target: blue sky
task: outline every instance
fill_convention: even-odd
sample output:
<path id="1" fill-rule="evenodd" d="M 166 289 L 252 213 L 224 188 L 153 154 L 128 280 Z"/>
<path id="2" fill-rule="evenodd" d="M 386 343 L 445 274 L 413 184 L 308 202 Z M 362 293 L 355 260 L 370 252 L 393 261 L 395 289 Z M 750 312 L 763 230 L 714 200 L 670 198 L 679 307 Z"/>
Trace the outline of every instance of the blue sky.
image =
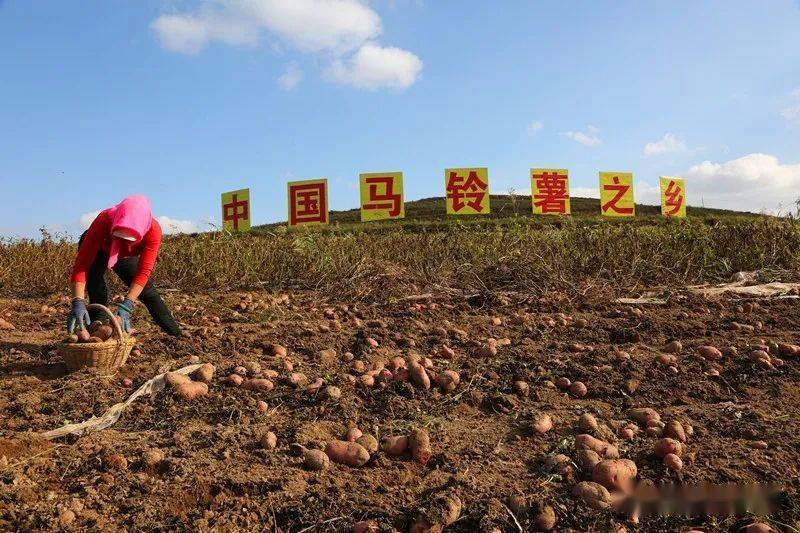
<path id="1" fill-rule="evenodd" d="M 250 186 L 255 224 L 286 219 L 285 182 L 291 179 L 330 178 L 331 209 L 357 208 L 359 172 L 403 170 L 407 199 L 442 195 L 444 167 L 488 166 L 492 192 L 529 190 L 528 169 L 533 166 L 568 167 L 575 196 L 596 194 L 598 170 L 634 171 L 637 200 L 655 201 L 659 174 L 686 176 L 689 204 L 774 211 L 800 197 L 800 6 L 792 0 L 642 1 L 402 0 L 85 0 L 79 3 L 36 0 L 0 0 L 0 191 L 5 207 L 0 215 L 0 235 L 35 236 L 39 227 L 78 234 L 81 216 L 113 204 L 130 192 L 150 195 L 156 214 L 178 221 L 177 227 L 205 229 L 207 220 L 219 221 L 219 193 Z"/>

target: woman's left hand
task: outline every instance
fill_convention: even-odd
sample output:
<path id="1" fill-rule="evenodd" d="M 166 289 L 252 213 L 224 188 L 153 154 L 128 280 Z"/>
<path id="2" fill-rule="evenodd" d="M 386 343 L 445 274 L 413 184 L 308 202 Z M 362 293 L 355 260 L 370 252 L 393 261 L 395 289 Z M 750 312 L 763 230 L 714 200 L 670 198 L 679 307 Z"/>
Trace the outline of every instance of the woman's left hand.
<path id="1" fill-rule="evenodd" d="M 126 298 L 122 303 L 118 304 L 114 313 L 119 319 L 121 329 L 126 333 L 130 333 L 132 328 L 131 323 L 131 317 L 134 306 L 134 302 L 130 298 Z"/>

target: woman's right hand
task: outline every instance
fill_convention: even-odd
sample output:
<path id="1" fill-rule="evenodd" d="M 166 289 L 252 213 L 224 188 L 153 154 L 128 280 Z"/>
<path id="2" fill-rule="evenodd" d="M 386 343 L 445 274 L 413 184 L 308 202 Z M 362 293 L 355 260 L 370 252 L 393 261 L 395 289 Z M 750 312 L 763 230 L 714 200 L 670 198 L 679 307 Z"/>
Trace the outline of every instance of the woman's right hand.
<path id="1" fill-rule="evenodd" d="M 85 302 L 84 298 L 73 298 L 71 305 L 71 310 L 67 322 L 67 329 L 69 334 L 72 334 L 74 330 L 87 329 L 91 321 Z"/>

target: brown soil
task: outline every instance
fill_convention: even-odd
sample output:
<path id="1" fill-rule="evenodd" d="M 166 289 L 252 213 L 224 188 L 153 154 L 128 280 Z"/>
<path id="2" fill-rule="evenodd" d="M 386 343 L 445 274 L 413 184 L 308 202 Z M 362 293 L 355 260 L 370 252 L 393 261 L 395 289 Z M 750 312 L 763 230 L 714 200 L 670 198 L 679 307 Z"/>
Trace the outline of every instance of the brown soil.
<path id="1" fill-rule="evenodd" d="M 553 506 L 559 531 L 613 531 L 624 524 L 628 531 L 737 531 L 756 517 L 643 518 L 638 525 L 619 513 L 589 510 L 570 493 L 577 479 L 542 472 L 545 456 L 561 452 L 573 457 L 574 426 L 581 413 L 592 412 L 603 425 L 625 420 L 629 407 L 654 407 L 665 421 L 676 419 L 695 428 L 685 447 L 683 473 L 669 473 L 652 451 L 655 439 L 640 431 L 632 441 L 614 440 L 623 457 L 636 461 L 640 479 L 657 482 L 776 483 L 783 489 L 775 512 L 758 518 L 786 531 L 800 530 L 800 357 L 787 358 L 783 366 L 766 370 L 749 362 L 747 347 L 762 341 L 800 343 L 800 305 L 797 300 L 764 301 L 747 313 L 742 300 L 725 297 L 715 301 L 675 294 L 667 306 L 642 306 L 640 315 L 597 294 L 576 303 L 557 295 L 544 299 L 493 293 L 464 297 L 446 296 L 373 305 L 320 301 L 316 293 L 281 295 L 220 293 L 203 295 L 169 294 L 167 299 L 191 336 L 175 340 L 158 333 L 141 307 L 133 317 L 142 353 L 116 372 L 66 371 L 55 350 L 68 304 L 54 299 L 0 300 L 0 315 L 17 327 L 0 334 L 0 530 L 193 530 L 348 531 L 357 520 L 374 519 L 384 531 L 407 531 L 423 507 L 441 494 L 456 494 L 464 504 L 460 519 L 446 531 L 511 531 L 532 530 L 537 504 Z M 424 466 L 407 457 L 390 458 L 379 452 L 362 468 L 332 465 L 324 472 L 308 472 L 290 449 L 292 442 L 319 448 L 354 425 L 379 437 L 425 427 L 431 435 L 434 457 Z M 208 396 L 192 401 L 180 400 L 167 391 L 136 401 L 111 429 L 47 442 L 36 434 L 99 415 L 157 374 L 198 360 L 218 367 Z M 345 352 L 367 363 L 415 353 L 433 358 L 437 370 L 454 369 L 462 375 L 455 392 L 423 391 L 401 381 L 369 389 L 348 384 L 345 374 L 353 372 Z M 296 370 L 342 388 L 341 400 L 332 401 L 289 385 L 282 360 L 272 355 L 273 342 L 287 347 Z M 281 373 L 269 393 L 229 387 L 222 380 L 234 367 L 250 360 Z M 697 356 L 697 346 L 737 347 L 740 355 L 718 361 L 719 378 L 705 375 L 713 365 Z M 563 376 L 586 383 L 589 393 L 579 400 L 547 384 Z M 655 360 L 662 347 L 675 338 L 684 344 L 674 371 Z M 494 358 L 478 359 L 473 353 L 490 338 L 511 340 Z M 534 435 L 530 428 L 534 414 L 548 412 L 556 425 L 547 435 Z M 268 430 L 278 434 L 277 450 L 260 450 L 258 437 Z M 143 452 L 159 448 L 167 459 L 157 467 L 144 465 Z M 333 362 L 323 362 L 317 352 L 331 347 L 337 352 Z M 452 360 L 437 354 L 444 343 L 456 351 Z M 529 395 L 516 394 L 516 380 L 528 382 Z M 108 459 L 111 454 L 123 454 L 127 468 Z M 633 356 L 626 363 L 616 360 L 617 349 Z M 268 402 L 268 413 L 258 413 L 257 400 Z M 576 342 L 589 348 L 578 354 L 569 349 Z M 752 449 L 753 441 L 766 441 L 767 449 Z M 559 312 L 570 316 L 569 324 L 560 325 Z"/>

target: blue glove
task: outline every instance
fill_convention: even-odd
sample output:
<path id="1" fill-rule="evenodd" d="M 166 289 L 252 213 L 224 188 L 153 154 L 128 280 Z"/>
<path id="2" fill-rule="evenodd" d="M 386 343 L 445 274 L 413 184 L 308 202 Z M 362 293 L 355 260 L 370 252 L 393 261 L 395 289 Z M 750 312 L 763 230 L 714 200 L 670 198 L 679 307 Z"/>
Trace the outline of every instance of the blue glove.
<path id="1" fill-rule="evenodd" d="M 118 304 L 114 314 L 119 318 L 120 326 L 123 332 L 130 333 L 131 329 L 131 317 L 134 306 L 134 302 L 127 297 L 122 303 Z"/>
<path id="2" fill-rule="evenodd" d="M 71 305 L 71 310 L 67 322 L 67 329 L 69 334 L 72 334 L 76 330 L 86 329 L 91 322 L 84 298 L 73 298 Z"/>

